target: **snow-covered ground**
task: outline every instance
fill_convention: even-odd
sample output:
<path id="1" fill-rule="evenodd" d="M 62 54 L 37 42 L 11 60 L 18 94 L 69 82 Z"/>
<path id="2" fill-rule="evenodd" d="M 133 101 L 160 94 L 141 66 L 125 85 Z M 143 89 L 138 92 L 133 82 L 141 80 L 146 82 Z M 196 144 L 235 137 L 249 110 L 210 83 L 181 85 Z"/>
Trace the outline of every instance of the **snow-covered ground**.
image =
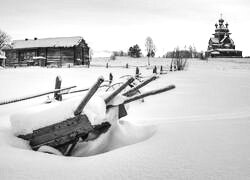
<path id="1" fill-rule="evenodd" d="M 149 90 L 172 84 L 176 84 L 176 89 L 156 96 L 147 98 L 144 103 L 138 101 L 130 104 L 128 115 L 116 124 L 110 132 L 103 135 L 95 143 L 79 146 L 74 155 L 79 157 L 63 157 L 32 151 L 24 140 L 14 137 L 10 122 L 11 115 L 22 112 L 29 108 L 42 106 L 47 97 L 42 97 L 35 99 L 7 105 L 0 106 L 0 179 L 250 179 L 250 65 L 249 60 L 243 58 L 240 62 L 220 60 L 202 61 L 190 60 L 188 70 L 180 72 L 175 72 L 163 75 L 143 89 Z M 63 81 L 63 86 L 77 85 L 79 89 L 91 86 L 101 74 L 107 79 L 110 72 L 114 75 L 115 81 L 122 81 L 118 78 L 123 75 L 136 73 L 134 66 L 128 69 L 124 68 L 108 68 L 95 66 L 90 68 L 58 68 L 35 68 L 0 69 L 0 101 L 7 99 L 29 95 L 38 92 L 43 92 L 54 88 L 55 76 L 60 75 Z M 139 69 L 143 75 L 148 76 L 152 74 L 152 69 L 146 68 L 146 59 L 133 60 L 133 65 L 143 66 Z M 170 63 L 164 59 L 156 59 L 150 63 L 165 66 Z M 119 59 L 111 63 L 117 65 L 130 64 L 129 60 Z M 64 101 L 79 97 L 84 94 L 79 93 L 74 95 L 64 95 Z M 91 62 L 96 65 L 102 63 L 104 67 L 107 62 L 98 61 Z"/>

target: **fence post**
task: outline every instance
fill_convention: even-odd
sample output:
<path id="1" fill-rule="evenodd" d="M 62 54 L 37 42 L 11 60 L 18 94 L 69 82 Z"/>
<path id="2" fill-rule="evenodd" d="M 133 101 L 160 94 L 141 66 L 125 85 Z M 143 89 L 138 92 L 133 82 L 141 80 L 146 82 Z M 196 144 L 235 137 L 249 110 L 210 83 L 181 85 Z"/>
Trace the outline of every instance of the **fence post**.
<path id="1" fill-rule="evenodd" d="M 113 76 L 111 72 L 109 75 L 109 84 L 111 84 L 113 80 Z"/>
<path id="2" fill-rule="evenodd" d="M 61 89 L 61 83 L 62 81 L 60 76 L 57 76 L 56 79 L 55 85 L 55 89 Z M 54 98 L 59 101 L 62 101 L 62 95 L 58 93 L 60 93 L 61 92 L 57 91 L 55 92 L 54 93 Z"/>
<path id="3" fill-rule="evenodd" d="M 153 71 L 154 74 L 157 74 L 157 68 L 158 67 L 154 66 Z"/>
<path id="4" fill-rule="evenodd" d="M 135 77 L 137 77 L 135 78 L 139 77 L 139 69 L 140 68 L 136 67 Z"/>

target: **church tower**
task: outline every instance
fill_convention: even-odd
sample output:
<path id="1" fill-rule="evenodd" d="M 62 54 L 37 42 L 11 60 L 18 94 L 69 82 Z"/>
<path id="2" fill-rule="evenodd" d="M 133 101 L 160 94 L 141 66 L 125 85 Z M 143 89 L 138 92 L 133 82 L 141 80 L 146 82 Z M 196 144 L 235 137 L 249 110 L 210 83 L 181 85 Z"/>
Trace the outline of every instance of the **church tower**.
<path id="1" fill-rule="evenodd" d="M 242 51 L 235 50 L 235 46 L 234 42 L 230 37 L 231 34 L 228 27 L 230 25 L 227 23 L 224 24 L 224 19 L 222 19 L 222 15 L 221 17 L 218 21 L 219 24 L 216 23 L 215 26 L 215 33 L 212 35 L 215 37 L 211 37 L 209 40 L 208 44 L 208 48 L 206 52 L 206 55 L 209 57 L 242 57 Z"/>

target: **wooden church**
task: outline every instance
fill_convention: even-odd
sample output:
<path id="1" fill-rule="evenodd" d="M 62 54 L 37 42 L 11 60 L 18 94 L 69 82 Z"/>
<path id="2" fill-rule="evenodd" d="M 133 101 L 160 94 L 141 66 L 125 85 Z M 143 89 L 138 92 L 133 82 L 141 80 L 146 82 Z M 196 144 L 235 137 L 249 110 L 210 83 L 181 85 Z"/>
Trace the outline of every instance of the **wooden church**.
<path id="1" fill-rule="evenodd" d="M 231 33 L 229 31 L 228 26 L 229 24 L 228 23 L 224 24 L 224 19 L 223 21 L 222 16 L 219 20 L 219 24 L 216 23 L 215 26 L 215 33 L 212 35 L 215 37 L 210 38 L 208 45 L 208 48 L 206 52 L 206 56 L 209 57 L 224 57 L 228 58 L 237 57 L 242 57 L 242 51 L 236 50 L 235 51 L 235 46 L 234 42 L 230 37 Z"/>

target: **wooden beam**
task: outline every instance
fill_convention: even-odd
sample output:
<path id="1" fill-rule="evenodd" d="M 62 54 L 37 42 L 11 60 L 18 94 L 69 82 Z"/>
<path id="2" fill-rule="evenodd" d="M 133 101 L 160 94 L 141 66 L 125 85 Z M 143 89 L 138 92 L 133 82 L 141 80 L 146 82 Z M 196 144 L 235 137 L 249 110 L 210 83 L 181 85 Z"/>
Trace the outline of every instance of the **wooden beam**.
<path id="1" fill-rule="evenodd" d="M 48 52 L 47 54 L 47 48 L 45 48 L 45 55 L 46 61 L 45 65 L 47 66 L 47 62 L 48 60 L 47 56 Z"/>
<path id="2" fill-rule="evenodd" d="M 74 45 L 73 49 L 74 55 L 74 66 L 76 63 L 76 49 Z"/>
<path id="3" fill-rule="evenodd" d="M 59 48 L 60 58 L 60 65 L 62 68 L 62 58 L 61 47 Z"/>

